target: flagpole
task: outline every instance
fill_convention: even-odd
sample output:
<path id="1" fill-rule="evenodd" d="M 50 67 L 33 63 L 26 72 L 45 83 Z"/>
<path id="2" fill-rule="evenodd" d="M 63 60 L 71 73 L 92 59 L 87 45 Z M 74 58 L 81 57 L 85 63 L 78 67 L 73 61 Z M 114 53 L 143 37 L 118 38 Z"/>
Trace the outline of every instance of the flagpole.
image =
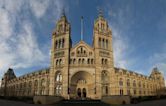
<path id="1" fill-rule="evenodd" d="M 83 15 L 81 18 L 81 40 L 83 40 Z"/>

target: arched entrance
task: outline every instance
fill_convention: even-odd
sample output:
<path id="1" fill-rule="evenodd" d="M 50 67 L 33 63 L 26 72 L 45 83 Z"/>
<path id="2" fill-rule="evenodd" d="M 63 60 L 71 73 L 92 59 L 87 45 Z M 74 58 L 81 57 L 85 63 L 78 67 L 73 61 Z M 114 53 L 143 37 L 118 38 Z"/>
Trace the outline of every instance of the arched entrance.
<path id="1" fill-rule="evenodd" d="M 86 90 L 87 89 L 83 88 L 82 93 L 83 93 L 83 97 L 86 98 Z"/>
<path id="2" fill-rule="evenodd" d="M 94 81 L 93 76 L 89 73 L 85 71 L 80 71 L 76 72 L 71 78 L 70 83 L 70 97 L 75 98 L 86 98 L 91 96 L 90 92 L 91 94 L 93 91 L 94 85 Z"/>
<path id="3" fill-rule="evenodd" d="M 81 97 L 81 89 L 79 87 L 77 90 L 77 96 L 80 97 Z"/>

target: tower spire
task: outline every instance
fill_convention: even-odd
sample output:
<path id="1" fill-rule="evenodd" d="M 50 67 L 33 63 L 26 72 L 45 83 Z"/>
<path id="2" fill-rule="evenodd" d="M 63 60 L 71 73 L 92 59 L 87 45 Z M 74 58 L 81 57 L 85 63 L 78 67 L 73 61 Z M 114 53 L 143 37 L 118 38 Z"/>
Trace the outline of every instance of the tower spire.
<path id="1" fill-rule="evenodd" d="M 62 11 L 61 16 L 65 16 L 65 9 L 63 7 Z"/>
<path id="2" fill-rule="evenodd" d="M 83 40 L 83 16 L 81 16 L 81 40 Z"/>
<path id="3" fill-rule="evenodd" d="M 102 8 L 98 8 L 98 15 L 99 17 L 103 17 L 103 12 Z"/>

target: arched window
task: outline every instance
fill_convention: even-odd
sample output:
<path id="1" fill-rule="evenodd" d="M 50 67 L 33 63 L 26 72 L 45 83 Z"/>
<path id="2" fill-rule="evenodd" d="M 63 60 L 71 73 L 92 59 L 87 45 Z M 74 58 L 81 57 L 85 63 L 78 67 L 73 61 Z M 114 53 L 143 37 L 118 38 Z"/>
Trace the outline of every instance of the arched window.
<path id="1" fill-rule="evenodd" d="M 101 38 L 99 38 L 99 47 L 101 47 Z"/>
<path id="2" fill-rule="evenodd" d="M 58 44 L 57 39 L 55 43 L 55 48 L 58 49 Z"/>
<path id="3" fill-rule="evenodd" d="M 85 60 L 83 59 L 82 59 L 82 63 L 83 65 Z"/>
<path id="4" fill-rule="evenodd" d="M 36 87 L 38 87 L 38 80 L 35 80 L 34 85 Z"/>
<path id="5" fill-rule="evenodd" d="M 59 40 L 58 43 L 58 48 L 62 47 L 61 46 L 61 40 Z"/>
<path id="6" fill-rule="evenodd" d="M 107 65 L 107 59 L 105 59 L 105 65 Z"/>
<path id="7" fill-rule="evenodd" d="M 95 63 L 94 62 L 92 58 L 91 60 L 91 64 Z"/>
<path id="8" fill-rule="evenodd" d="M 81 59 L 79 59 L 78 62 L 78 64 L 81 64 Z"/>
<path id="9" fill-rule="evenodd" d="M 133 87 L 136 87 L 136 81 L 134 79 L 133 83 Z"/>
<path id="10" fill-rule="evenodd" d="M 73 58 L 73 64 L 77 63 L 76 62 L 75 58 L 74 60 Z"/>
<path id="11" fill-rule="evenodd" d="M 127 86 L 130 86 L 130 81 L 131 80 L 127 79 Z"/>
<path id="12" fill-rule="evenodd" d="M 106 96 L 108 93 L 108 86 L 106 86 L 105 88 Z"/>
<path id="13" fill-rule="evenodd" d="M 77 52 L 78 56 L 80 53 L 79 49 Z"/>
<path id="14" fill-rule="evenodd" d="M 40 94 L 43 95 L 45 94 L 45 80 L 43 78 L 41 81 L 41 87 Z"/>
<path id="15" fill-rule="evenodd" d="M 62 74 L 59 72 L 58 72 L 55 78 L 56 80 L 56 82 L 62 82 Z"/>
<path id="16" fill-rule="evenodd" d="M 83 48 L 81 46 L 81 55 L 83 52 Z"/>
<path id="17" fill-rule="evenodd" d="M 139 81 L 138 86 L 141 87 L 141 82 L 140 83 Z"/>
<path id="18" fill-rule="evenodd" d="M 106 40 L 106 49 L 108 49 L 108 40 Z"/>
<path id="19" fill-rule="evenodd" d="M 45 86 L 45 83 L 44 85 L 45 81 L 43 78 L 41 81 L 41 86 Z"/>
<path id="20" fill-rule="evenodd" d="M 34 85 L 34 90 L 35 88 L 34 93 L 36 95 L 38 95 L 38 80 L 35 80 Z"/>
<path id="21" fill-rule="evenodd" d="M 59 60 L 59 65 L 63 64 L 62 63 L 62 59 Z"/>
<path id="22" fill-rule="evenodd" d="M 102 62 L 101 62 L 103 66 L 104 62 L 104 59 L 102 57 Z"/>
<path id="23" fill-rule="evenodd" d="M 57 58 L 56 63 L 56 65 L 59 65 L 59 60 Z"/>
<path id="24" fill-rule="evenodd" d="M 90 59 L 88 57 L 87 64 L 90 64 Z"/>
<path id="25" fill-rule="evenodd" d="M 85 56 L 86 52 L 84 49 L 84 54 Z"/>
<path id="26" fill-rule="evenodd" d="M 121 77 L 119 81 L 119 86 L 123 86 L 123 81 Z"/>
<path id="27" fill-rule="evenodd" d="M 105 48 L 105 40 L 103 38 L 102 43 L 102 48 Z"/>
<path id="28" fill-rule="evenodd" d="M 61 38 L 60 41 L 60 48 L 62 48 L 62 43 L 63 43 Z"/>

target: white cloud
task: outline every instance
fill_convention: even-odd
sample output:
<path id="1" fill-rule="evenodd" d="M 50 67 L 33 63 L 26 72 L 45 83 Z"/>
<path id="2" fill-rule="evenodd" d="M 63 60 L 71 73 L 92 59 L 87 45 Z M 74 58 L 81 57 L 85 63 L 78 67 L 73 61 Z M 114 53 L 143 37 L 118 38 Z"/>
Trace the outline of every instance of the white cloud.
<path id="1" fill-rule="evenodd" d="M 40 49 L 38 45 L 38 43 L 35 36 L 34 35 L 34 31 L 32 30 L 33 26 L 27 22 L 24 22 L 23 25 L 22 30 L 20 34 L 19 33 L 17 37 L 18 41 L 18 45 L 17 43 L 16 48 L 17 53 L 16 54 L 20 56 L 18 57 L 20 58 L 16 59 L 21 61 L 17 61 L 17 63 L 12 67 L 17 68 L 26 68 L 30 66 L 32 66 L 36 63 L 38 63 L 38 64 L 43 61 L 45 60 L 45 56 L 41 50 Z"/>
<path id="2" fill-rule="evenodd" d="M 42 17 L 45 13 L 46 12 L 49 5 L 49 1 L 51 0 L 31 0 L 29 1 L 30 7 L 35 16 L 38 18 Z"/>
<path id="3" fill-rule="evenodd" d="M 123 68 L 127 68 L 127 60 L 125 60 L 125 54 L 128 48 L 128 44 L 123 38 L 121 34 L 120 30 L 114 29 L 114 27 L 112 27 L 113 31 L 113 48 L 114 52 L 113 50 L 114 54 L 115 66 Z"/>
<path id="4" fill-rule="evenodd" d="M 48 59 L 48 56 L 46 56 L 45 51 L 39 47 L 39 43 L 37 37 L 37 36 L 33 28 L 35 27 L 35 26 L 30 17 L 32 17 L 25 14 L 28 12 L 32 12 L 32 16 L 33 14 L 37 19 L 38 21 L 38 18 L 42 18 L 45 14 L 46 13 L 49 6 L 51 4 L 55 5 L 56 16 L 60 15 L 60 10 L 62 5 L 60 0 L 56 1 L 46 0 L 32 0 L 28 1 L 24 0 L 0 0 L 0 14 L 1 12 L 0 19 L 0 79 L 5 71 L 10 67 L 14 67 L 15 69 L 28 68 L 35 66 L 42 66 L 50 63 L 46 63 L 46 59 Z M 21 17 L 25 17 L 26 15 L 26 18 L 19 18 Z"/>
<path id="5" fill-rule="evenodd" d="M 12 27 L 11 29 L 10 25 L 11 27 L 9 14 L 5 9 L 1 8 L 3 9 L 0 9 L 0 14 L 1 12 L 0 18 L 1 22 L 0 20 L 0 37 L 4 38 L 5 39 L 6 39 L 11 36 L 12 31 Z"/>
<path id="6" fill-rule="evenodd" d="M 161 46 L 162 47 L 161 51 L 156 51 L 156 53 L 155 53 L 151 56 L 149 58 L 149 63 L 154 67 L 158 67 L 159 69 L 163 74 L 166 79 L 166 54 L 165 56 L 166 52 L 166 43 Z"/>

